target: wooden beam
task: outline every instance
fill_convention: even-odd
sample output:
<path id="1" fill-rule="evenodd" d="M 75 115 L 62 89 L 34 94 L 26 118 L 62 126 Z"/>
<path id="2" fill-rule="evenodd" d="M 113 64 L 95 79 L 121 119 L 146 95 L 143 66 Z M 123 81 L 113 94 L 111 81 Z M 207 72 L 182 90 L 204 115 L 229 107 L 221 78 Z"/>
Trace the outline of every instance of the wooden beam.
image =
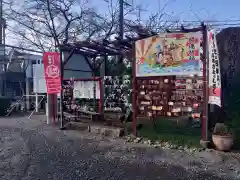
<path id="1" fill-rule="evenodd" d="M 88 56 L 83 56 L 85 60 L 89 66 L 93 73 L 95 70 L 92 64 L 90 63 L 88 58 L 86 57 Z M 94 56 L 93 58 L 95 58 Z"/>
<path id="2" fill-rule="evenodd" d="M 90 50 L 96 51 L 96 54 L 103 55 L 106 53 L 109 54 L 113 55 L 117 55 L 119 53 L 116 50 L 112 49 L 110 49 L 103 46 L 105 45 L 101 45 L 91 42 L 82 42 L 84 43 L 79 43 L 75 46 L 78 48 L 88 48 Z"/>
<path id="3" fill-rule="evenodd" d="M 64 59 L 63 66 L 68 62 L 73 55 L 75 51 L 75 48 L 73 48 L 70 53 L 66 59 Z"/>

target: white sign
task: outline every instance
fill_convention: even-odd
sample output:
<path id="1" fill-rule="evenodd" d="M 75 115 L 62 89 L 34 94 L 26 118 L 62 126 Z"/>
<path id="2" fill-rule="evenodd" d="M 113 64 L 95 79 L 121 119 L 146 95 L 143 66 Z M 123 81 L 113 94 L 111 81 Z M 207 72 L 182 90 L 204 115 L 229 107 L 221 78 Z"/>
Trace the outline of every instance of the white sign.
<path id="1" fill-rule="evenodd" d="M 59 77 L 60 71 L 58 67 L 54 65 L 51 65 L 47 66 L 47 72 L 46 70 L 48 77 L 55 78 Z"/>
<path id="2" fill-rule="evenodd" d="M 214 104 L 220 107 L 221 107 L 221 80 L 220 69 L 219 54 L 216 39 L 215 32 L 211 30 L 212 31 L 208 31 L 208 45 L 209 55 L 208 59 L 209 63 L 208 62 L 209 72 L 209 78 L 208 82 L 209 94 L 209 104 Z"/>
<path id="3" fill-rule="evenodd" d="M 34 64 L 33 67 L 33 89 L 35 93 L 45 93 L 47 92 L 46 87 L 46 82 L 44 76 L 44 68 L 43 64 Z"/>
<path id="4" fill-rule="evenodd" d="M 96 92 L 96 99 L 100 99 L 100 91 L 99 82 L 97 81 L 93 82 L 95 81 L 74 81 L 74 87 L 73 94 L 74 98 L 78 98 L 82 99 L 86 98 L 87 99 L 94 99 L 94 84 L 95 82 Z"/>
<path id="5" fill-rule="evenodd" d="M 58 78 L 60 74 L 60 70 L 58 66 L 56 66 L 54 62 L 55 60 L 55 56 L 48 56 L 48 65 L 46 69 L 47 69 L 46 72 L 48 76 L 49 77 L 54 78 Z"/>

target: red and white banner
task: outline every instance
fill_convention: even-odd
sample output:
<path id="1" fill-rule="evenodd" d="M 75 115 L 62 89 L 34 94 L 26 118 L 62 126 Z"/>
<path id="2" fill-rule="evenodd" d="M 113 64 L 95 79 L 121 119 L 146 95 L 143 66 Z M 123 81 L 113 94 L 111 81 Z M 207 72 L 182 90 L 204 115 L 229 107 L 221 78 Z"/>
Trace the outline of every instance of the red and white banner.
<path id="1" fill-rule="evenodd" d="M 209 90 L 209 104 L 214 104 L 220 107 L 221 107 L 221 80 L 220 69 L 219 54 L 216 39 L 215 32 L 211 30 L 212 31 L 208 31 L 208 45 L 209 55 L 208 59 L 209 61 L 208 65 L 209 71 L 209 82 L 208 86 Z"/>
<path id="2" fill-rule="evenodd" d="M 60 93 L 62 88 L 61 86 L 61 82 L 60 65 L 60 54 L 56 52 L 45 52 L 43 55 L 44 73 L 45 78 L 46 82 L 47 92 L 49 94 L 55 94 Z"/>

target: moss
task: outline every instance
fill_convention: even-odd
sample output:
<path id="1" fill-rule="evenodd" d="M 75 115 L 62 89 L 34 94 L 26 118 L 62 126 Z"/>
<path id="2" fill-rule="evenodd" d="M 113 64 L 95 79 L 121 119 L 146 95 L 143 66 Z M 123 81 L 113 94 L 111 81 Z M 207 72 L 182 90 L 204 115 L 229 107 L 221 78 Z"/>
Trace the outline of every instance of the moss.
<path id="1" fill-rule="evenodd" d="M 143 124 L 143 128 L 138 131 L 138 135 L 142 137 L 147 138 L 154 141 L 167 142 L 180 146 L 195 147 L 200 147 L 201 132 L 201 128 L 193 128 L 189 126 L 183 126 L 179 125 L 176 121 L 172 120 L 170 120 L 167 118 L 161 118 L 156 121 L 155 125 L 154 126 L 152 122 L 146 122 Z"/>

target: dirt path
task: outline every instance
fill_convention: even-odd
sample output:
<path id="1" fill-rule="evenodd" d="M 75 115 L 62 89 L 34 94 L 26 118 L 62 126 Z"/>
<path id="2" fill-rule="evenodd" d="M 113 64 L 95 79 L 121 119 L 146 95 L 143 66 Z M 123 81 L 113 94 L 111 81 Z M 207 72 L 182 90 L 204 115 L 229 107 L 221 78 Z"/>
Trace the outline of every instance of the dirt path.
<path id="1" fill-rule="evenodd" d="M 193 155 L 178 151 L 153 148 L 148 148 L 143 145 L 139 145 L 125 144 L 123 139 L 109 139 L 101 137 L 73 131 L 61 131 L 55 127 L 45 125 L 41 119 L 43 117 L 35 117 L 35 120 L 29 120 L 23 117 L 21 118 L 4 118 L 0 119 L 1 144 L 0 145 L 0 179 L 3 180 L 31 180 L 29 179 L 52 180 L 85 180 L 94 179 L 98 180 L 117 179 L 131 180 L 162 179 L 181 180 L 190 179 L 209 180 L 232 179 L 237 180 L 240 172 L 239 160 L 226 157 L 210 152 L 201 152 Z"/>

